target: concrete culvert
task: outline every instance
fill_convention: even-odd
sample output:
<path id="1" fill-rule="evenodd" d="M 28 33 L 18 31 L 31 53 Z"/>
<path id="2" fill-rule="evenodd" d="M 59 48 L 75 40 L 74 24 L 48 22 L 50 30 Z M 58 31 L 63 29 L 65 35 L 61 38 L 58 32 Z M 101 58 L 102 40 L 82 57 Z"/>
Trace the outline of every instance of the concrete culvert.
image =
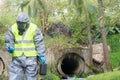
<path id="1" fill-rule="evenodd" d="M 83 73 L 85 66 L 84 60 L 82 56 L 78 54 L 73 52 L 68 52 L 70 53 L 67 53 L 61 56 L 58 61 L 57 68 L 59 73 L 62 77 L 65 76 L 70 76 L 70 77 L 74 75 L 79 75 Z"/>

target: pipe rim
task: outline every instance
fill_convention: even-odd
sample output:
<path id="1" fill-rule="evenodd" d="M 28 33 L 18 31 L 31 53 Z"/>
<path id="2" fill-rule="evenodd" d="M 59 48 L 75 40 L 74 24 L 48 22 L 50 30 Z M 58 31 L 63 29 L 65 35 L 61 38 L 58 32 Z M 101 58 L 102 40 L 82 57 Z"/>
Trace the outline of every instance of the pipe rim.
<path id="1" fill-rule="evenodd" d="M 79 62 L 79 66 L 77 67 L 81 67 L 76 69 L 74 72 L 75 72 L 77 76 L 79 73 L 79 76 L 82 72 L 83 73 L 85 66 L 85 61 L 82 55 L 79 54 L 75 52 L 67 52 L 67 53 L 63 55 L 58 59 L 57 68 L 58 71 L 60 75 L 64 76 L 68 76 L 68 75 L 64 73 L 61 67 L 61 65 L 66 55 L 71 54 L 71 53 L 77 55 L 78 56 L 80 61 Z M 81 62 L 83 65 L 82 67 L 81 66 L 80 65 Z M 82 68 L 82 69 L 82 70 L 80 69 Z"/>

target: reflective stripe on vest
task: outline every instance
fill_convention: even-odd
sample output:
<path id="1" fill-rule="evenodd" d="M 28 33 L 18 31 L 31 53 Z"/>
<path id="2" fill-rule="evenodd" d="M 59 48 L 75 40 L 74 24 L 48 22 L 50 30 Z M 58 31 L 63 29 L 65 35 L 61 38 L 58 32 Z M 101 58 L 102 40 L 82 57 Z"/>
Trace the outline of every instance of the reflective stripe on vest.
<path id="1" fill-rule="evenodd" d="M 26 31 L 24 36 L 23 34 L 22 36 L 18 34 L 19 32 L 17 28 L 17 24 L 15 23 L 16 24 L 12 25 L 12 31 L 15 37 L 15 45 L 14 43 L 15 50 L 13 54 L 12 55 L 13 57 L 17 57 L 23 55 L 23 54 L 28 57 L 31 56 L 37 56 L 37 51 L 36 53 L 35 46 L 33 40 L 36 28 L 36 25 L 32 23 L 30 23 L 29 27 Z"/>

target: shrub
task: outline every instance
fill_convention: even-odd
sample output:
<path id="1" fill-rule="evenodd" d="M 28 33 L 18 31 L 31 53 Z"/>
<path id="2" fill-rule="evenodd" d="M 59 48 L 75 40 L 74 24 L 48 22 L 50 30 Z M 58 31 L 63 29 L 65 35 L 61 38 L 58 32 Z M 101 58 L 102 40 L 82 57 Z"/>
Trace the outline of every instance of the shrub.
<path id="1" fill-rule="evenodd" d="M 120 34 L 116 34 L 114 35 L 109 35 L 107 41 L 111 48 L 112 52 L 120 52 L 120 37 L 119 39 Z"/>
<path id="2" fill-rule="evenodd" d="M 116 52 L 114 53 L 110 53 L 110 61 L 113 68 L 118 68 L 116 67 L 120 66 L 120 52 Z"/>
<path id="3" fill-rule="evenodd" d="M 42 79 L 44 80 L 60 80 L 60 78 L 54 74 L 50 73 L 52 74 L 49 74 Z"/>
<path id="4" fill-rule="evenodd" d="M 102 80 L 120 80 L 120 72 L 118 71 L 112 71 L 114 72 L 109 72 L 101 74 L 94 76 L 89 77 L 85 80 L 99 80 L 97 79 Z"/>

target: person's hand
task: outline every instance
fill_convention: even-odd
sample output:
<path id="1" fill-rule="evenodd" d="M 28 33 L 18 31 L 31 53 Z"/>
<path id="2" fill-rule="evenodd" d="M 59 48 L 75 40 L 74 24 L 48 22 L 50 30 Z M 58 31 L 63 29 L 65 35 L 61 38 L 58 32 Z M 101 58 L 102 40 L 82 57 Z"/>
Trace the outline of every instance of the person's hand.
<path id="1" fill-rule="evenodd" d="M 14 52 L 14 48 L 9 46 L 9 47 L 6 48 L 9 53 L 13 53 Z"/>
<path id="2" fill-rule="evenodd" d="M 46 60 L 44 56 L 39 56 L 39 58 L 42 63 L 46 63 Z"/>

